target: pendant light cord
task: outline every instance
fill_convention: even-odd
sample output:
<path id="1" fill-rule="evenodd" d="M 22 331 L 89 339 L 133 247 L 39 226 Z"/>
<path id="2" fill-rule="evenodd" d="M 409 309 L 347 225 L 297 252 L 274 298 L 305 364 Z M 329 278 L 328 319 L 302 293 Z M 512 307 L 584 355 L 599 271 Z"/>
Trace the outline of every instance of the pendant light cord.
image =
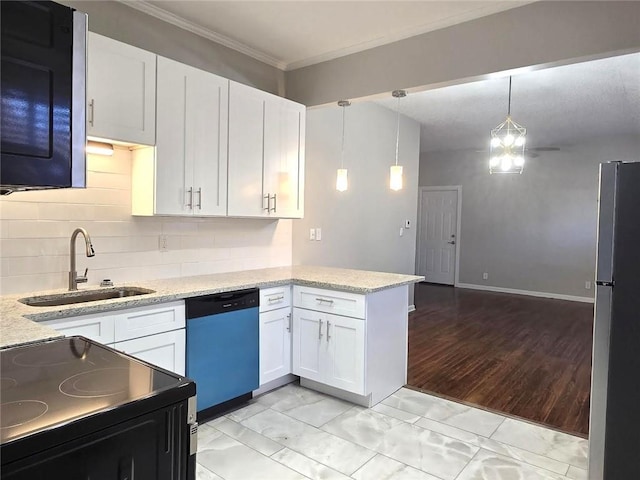
<path id="1" fill-rule="evenodd" d="M 509 85 L 508 104 L 508 117 L 510 117 L 511 98 L 512 84 L 512 78 L 510 75 L 509 80 Z"/>

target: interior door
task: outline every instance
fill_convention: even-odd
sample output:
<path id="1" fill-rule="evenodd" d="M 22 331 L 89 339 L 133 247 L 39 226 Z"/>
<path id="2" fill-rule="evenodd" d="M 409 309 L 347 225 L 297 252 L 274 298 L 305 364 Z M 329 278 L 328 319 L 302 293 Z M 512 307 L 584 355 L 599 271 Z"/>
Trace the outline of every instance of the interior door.
<path id="1" fill-rule="evenodd" d="M 453 285 L 455 281 L 457 231 L 458 189 L 421 190 L 420 205 L 418 257 L 418 274 L 425 276 L 427 282 Z"/>

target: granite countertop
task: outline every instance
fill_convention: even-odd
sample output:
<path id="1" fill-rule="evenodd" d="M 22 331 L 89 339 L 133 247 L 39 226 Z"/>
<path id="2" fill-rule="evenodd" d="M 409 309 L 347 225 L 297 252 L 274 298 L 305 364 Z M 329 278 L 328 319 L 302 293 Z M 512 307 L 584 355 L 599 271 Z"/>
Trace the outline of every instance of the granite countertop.
<path id="1" fill-rule="evenodd" d="M 262 288 L 292 283 L 315 287 L 365 294 L 422 281 L 424 277 L 409 275 L 325 267 L 301 266 L 291 266 L 223 273 L 217 274 L 128 283 L 128 285 L 154 290 L 151 294 L 78 304 L 52 307 L 33 307 L 20 303 L 17 299 L 32 296 L 47 295 L 65 293 L 65 289 L 4 296 L 0 297 L 0 348 L 46 340 L 64 336 L 55 330 L 37 322 L 47 320 L 144 306 L 197 296 L 255 287 Z M 97 290 L 98 287 L 81 290 Z M 119 287 L 126 285 L 115 283 Z"/>

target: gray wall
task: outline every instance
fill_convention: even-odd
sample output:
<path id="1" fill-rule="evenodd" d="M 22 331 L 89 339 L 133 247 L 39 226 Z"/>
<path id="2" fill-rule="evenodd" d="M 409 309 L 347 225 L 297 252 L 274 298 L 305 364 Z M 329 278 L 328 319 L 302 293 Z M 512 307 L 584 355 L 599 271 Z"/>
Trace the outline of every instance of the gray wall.
<path id="1" fill-rule="evenodd" d="M 358 98 L 400 88 L 436 87 L 460 82 L 464 79 L 479 79 L 491 73 L 522 67 L 551 65 L 608 56 L 615 52 L 640 51 L 640 2 L 592 1 L 553 1 L 534 3 L 510 10 L 329 61 L 287 72 L 286 77 L 286 92 L 288 97 L 310 106 L 324 104 L 344 98 Z"/>
<path id="2" fill-rule="evenodd" d="M 598 168 L 600 162 L 611 160 L 640 160 L 640 137 L 627 136 L 593 139 L 578 145 L 562 146 L 559 152 L 541 152 L 539 158 L 528 158 L 523 175 L 489 175 L 487 154 L 467 151 L 424 153 L 420 157 L 419 186 L 462 185 L 462 200 L 460 274 L 460 282 L 464 283 L 585 297 L 593 297 L 593 289 L 585 290 L 585 280 L 593 281 L 595 268 Z M 489 280 L 482 280 L 482 272 L 489 272 Z"/>
<path id="3" fill-rule="evenodd" d="M 391 191 L 388 186 L 390 165 L 395 162 L 396 114 L 388 109 L 369 103 L 359 103 L 346 108 L 345 165 L 349 173 L 349 189 L 345 192 L 336 192 L 335 187 L 336 168 L 339 168 L 342 125 L 342 108 L 337 106 L 309 110 L 307 116 L 305 204 L 305 218 L 293 222 L 293 264 L 319 265 L 413 274 L 414 270 L 419 150 L 419 125 L 414 121 L 401 116 L 399 159 L 404 168 L 405 189 L 397 192 Z M 322 228 L 322 241 L 309 241 L 309 228 Z M 412 226 L 401 238 L 398 234 L 406 219 L 410 219 Z"/>
<path id="4" fill-rule="evenodd" d="M 59 2 L 73 7 L 89 15 L 89 30 L 97 33 L 201 69 L 276 94 L 284 94 L 284 73 L 278 69 L 233 50 L 134 9 L 116 1 L 67 1 Z"/>

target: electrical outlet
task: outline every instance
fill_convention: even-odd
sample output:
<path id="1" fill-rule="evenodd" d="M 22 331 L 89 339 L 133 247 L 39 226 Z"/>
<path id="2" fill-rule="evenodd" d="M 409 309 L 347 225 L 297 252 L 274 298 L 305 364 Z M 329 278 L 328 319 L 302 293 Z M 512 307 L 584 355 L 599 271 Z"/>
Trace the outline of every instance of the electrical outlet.
<path id="1" fill-rule="evenodd" d="M 590 290 L 591 288 L 591 281 L 585 281 L 585 289 Z"/>
<path id="2" fill-rule="evenodd" d="M 309 235 L 309 240 L 313 241 L 314 240 L 316 239 L 316 231 L 313 227 L 312 229 L 311 227 Z"/>
<path id="3" fill-rule="evenodd" d="M 489 276 L 487 272 L 484 272 L 482 275 L 483 280 L 488 280 Z"/>
<path id="4" fill-rule="evenodd" d="M 167 235 L 159 235 L 158 240 L 158 247 L 159 251 L 163 252 L 164 251 L 168 251 L 168 240 Z"/>
<path id="5" fill-rule="evenodd" d="M 320 227 L 317 227 L 316 230 L 316 241 L 321 241 L 322 237 L 322 232 Z"/>

